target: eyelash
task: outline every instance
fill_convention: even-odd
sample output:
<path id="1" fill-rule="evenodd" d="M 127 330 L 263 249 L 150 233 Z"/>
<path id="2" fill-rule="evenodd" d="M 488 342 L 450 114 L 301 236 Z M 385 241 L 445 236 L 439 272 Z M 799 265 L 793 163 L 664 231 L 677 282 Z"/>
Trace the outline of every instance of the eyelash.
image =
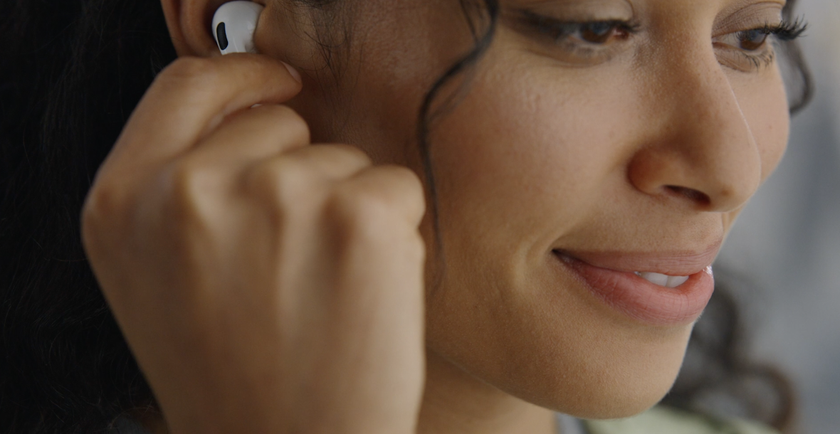
<path id="1" fill-rule="evenodd" d="M 777 41 L 784 42 L 792 41 L 798 38 L 804 33 L 808 26 L 801 18 L 794 21 L 783 20 L 779 25 L 772 25 L 766 24 L 760 28 L 751 29 L 735 33 L 735 37 L 742 43 L 755 36 L 754 31 L 766 38 L 755 49 L 747 49 L 736 47 L 732 47 L 742 56 L 753 65 L 755 71 L 770 65 L 775 61 L 775 51 L 767 48 L 767 42 L 769 37 L 774 37 Z"/>
<path id="2" fill-rule="evenodd" d="M 594 57 L 604 50 L 607 44 L 586 41 L 582 40 L 574 41 L 571 37 L 586 31 L 592 31 L 594 27 L 600 27 L 600 30 L 608 29 L 610 38 L 617 36 L 621 40 L 625 40 L 639 32 L 640 24 L 633 21 L 611 20 L 580 22 L 566 22 L 543 16 L 527 11 L 523 11 L 523 15 L 526 21 L 541 34 L 549 37 L 553 43 L 568 51 L 573 55 L 588 58 Z M 756 70 L 773 63 L 775 56 L 774 50 L 768 48 L 767 37 L 771 36 L 782 42 L 792 41 L 801 36 L 808 26 L 801 18 L 794 21 L 784 20 L 780 23 L 775 25 L 766 24 L 762 27 L 736 32 L 732 34 L 742 43 L 755 36 L 754 31 L 766 37 L 759 45 L 752 49 L 746 49 L 739 47 L 731 47 L 753 65 Z"/>
<path id="3" fill-rule="evenodd" d="M 774 35 L 781 41 L 792 41 L 800 37 L 808 29 L 808 23 L 801 18 L 798 18 L 793 21 L 783 20 L 780 24 L 775 26 L 765 25 L 763 29 L 764 31 Z"/>
<path id="4" fill-rule="evenodd" d="M 626 39 L 638 32 L 640 25 L 632 21 L 612 20 L 581 22 L 566 22 L 536 14 L 529 11 L 523 11 L 523 16 L 529 25 L 536 29 L 538 33 L 550 38 L 554 44 L 559 45 L 572 54 L 586 58 L 595 56 L 597 51 L 603 50 L 597 43 L 581 41 L 581 42 L 570 41 L 570 36 L 574 35 L 586 30 L 592 30 L 593 26 L 599 26 L 606 27 L 612 36 L 619 31 L 621 40 Z"/>

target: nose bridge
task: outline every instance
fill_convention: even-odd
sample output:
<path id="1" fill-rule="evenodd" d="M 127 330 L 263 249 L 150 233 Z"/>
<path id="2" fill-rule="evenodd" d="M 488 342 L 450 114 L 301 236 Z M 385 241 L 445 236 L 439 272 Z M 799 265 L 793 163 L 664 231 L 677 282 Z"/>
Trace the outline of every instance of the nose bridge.
<path id="1" fill-rule="evenodd" d="M 681 198 L 703 202 L 704 208 L 710 211 L 729 211 L 744 205 L 761 183 L 761 162 L 759 150 L 726 72 L 718 62 L 710 42 L 708 46 L 672 45 L 660 54 L 663 58 L 657 60 L 654 75 L 659 77 L 660 90 L 654 93 L 658 97 L 651 103 L 661 105 L 655 111 L 663 123 L 654 122 L 661 126 L 653 143 L 638 153 L 631 166 L 631 178 L 638 180 L 637 186 L 647 192 L 681 192 Z"/>

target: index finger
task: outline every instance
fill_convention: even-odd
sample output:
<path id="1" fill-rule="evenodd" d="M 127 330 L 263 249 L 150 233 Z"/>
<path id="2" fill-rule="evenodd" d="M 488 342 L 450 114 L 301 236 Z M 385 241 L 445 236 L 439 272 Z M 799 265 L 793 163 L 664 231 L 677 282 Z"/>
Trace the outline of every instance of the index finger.
<path id="1" fill-rule="evenodd" d="M 108 159 L 119 168 L 121 160 L 136 167 L 167 161 L 187 151 L 212 130 L 228 115 L 258 103 L 283 103 L 295 95 L 301 90 L 301 84 L 283 63 L 267 56 L 252 54 L 233 54 L 212 58 L 187 57 L 178 59 L 163 70 L 156 78 L 132 114 Z"/>

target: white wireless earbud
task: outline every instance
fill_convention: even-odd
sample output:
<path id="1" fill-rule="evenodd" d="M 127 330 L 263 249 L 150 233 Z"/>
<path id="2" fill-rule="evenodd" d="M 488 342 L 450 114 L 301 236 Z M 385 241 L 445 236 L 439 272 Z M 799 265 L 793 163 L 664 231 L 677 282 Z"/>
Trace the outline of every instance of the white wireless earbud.
<path id="1" fill-rule="evenodd" d="M 225 3 L 216 10 L 212 22 L 213 33 L 217 44 L 222 54 L 237 53 L 256 53 L 253 39 L 253 35 L 256 28 L 258 18 L 263 9 L 262 5 L 248 1 L 233 1 Z"/>

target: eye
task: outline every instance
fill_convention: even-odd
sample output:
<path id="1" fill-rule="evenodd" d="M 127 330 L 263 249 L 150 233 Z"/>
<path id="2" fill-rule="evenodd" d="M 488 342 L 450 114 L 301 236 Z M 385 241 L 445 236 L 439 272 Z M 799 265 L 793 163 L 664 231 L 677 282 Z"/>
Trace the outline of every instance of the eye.
<path id="1" fill-rule="evenodd" d="M 621 23 L 606 21 L 608 22 L 598 22 L 582 23 L 577 25 L 578 27 L 576 31 L 570 35 L 588 43 L 603 45 L 610 43 L 613 39 L 624 39 L 628 36 L 628 32 L 623 28 Z"/>
<path id="2" fill-rule="evenodd" d="M 737 39 L 739 42 L 739 48 L 748 51 L 755 51 L 760 49 L 765 43 L 771 32 L 763 28 L 761 29 L 755 29 L 739 32 L 736 35 Z"/>
<path id="3" fill-rule="evenodd" d="M 629 22 L 620 20 L 567 21 L 541 15 L 528 11 L 521 11 L 522 22 L 528 26 L 535 29 L 541 34 L 547 36 L 556 43 L 576 43 L 586 45 L 608 45 L 618 40 L 626 40 L 635 29 L 635 25 Z"/>
<path id="4" fill-rule="evenodd" d="M 524 35 L 539 43 L 537 51 L 568 65 L 581 66 L 593 66 L 604 62 L 625 51 L 633 45 L 628 43 L 639 30 L 641 26 L 632 19 L 596 19 L 586 20 L 564 19 L 546 16 L 527 10 L 515 10 L 507 15 L 510 25 Z"/>
<path id="5" fill-rule="evenodd" d="M 575 40 L 587 44 L 606 46 L 618 41 L 627 39 L 630 35 L 631 31 L 629 24 L 621 21 L 594 21 L 592 22 L 570 23 L 562 23 L 557 26 L 550 27 L 549 32 L 553 34 L 555 40 L 560 41 L 564 39 Z"/>

